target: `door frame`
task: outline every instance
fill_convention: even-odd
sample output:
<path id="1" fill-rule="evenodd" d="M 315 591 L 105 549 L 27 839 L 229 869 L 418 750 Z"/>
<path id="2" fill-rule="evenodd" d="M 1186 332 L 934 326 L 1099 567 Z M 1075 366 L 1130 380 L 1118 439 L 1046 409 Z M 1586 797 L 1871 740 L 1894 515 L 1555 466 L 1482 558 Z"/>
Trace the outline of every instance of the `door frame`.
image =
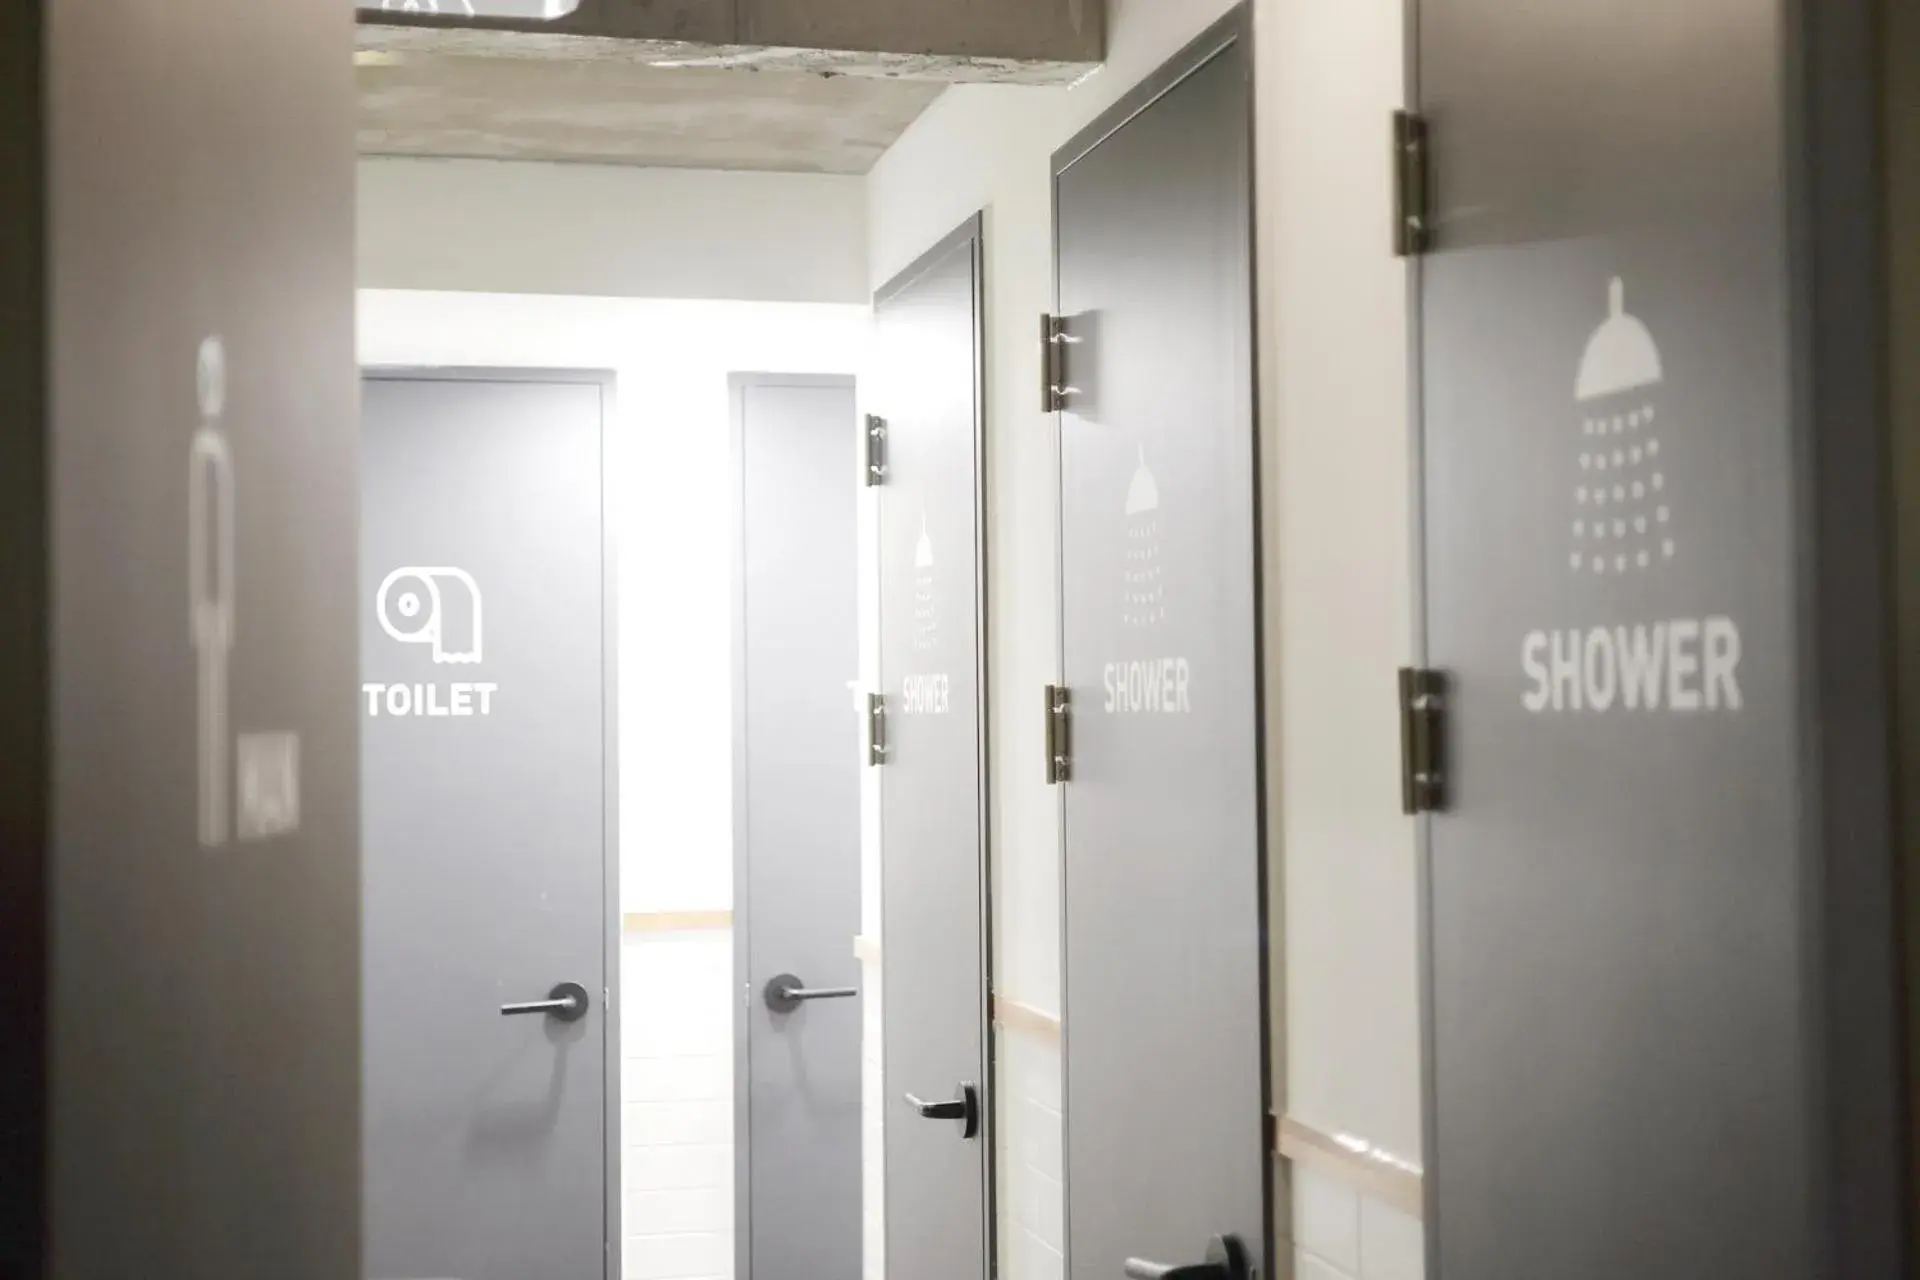
<path id="1" fill-rule="evenodd" d="M 47 135 L 46 37 L 40 5 L 15 5 L 0 14 L 0 85 L 0 148 L 20 177 L 0 195 L 0 229 L 17 249 L 0 261 L 0 397 L 14 408 L 0 446 L 0 564 L 12 589 L 0 620 L 0 720 L 17 727 L 0 742 L 0 876 L 14 891 L 0 896 L 0 958 L 9 982 L 0 1004 L 0 1165 L 0 1264 L 36 1274 L 46 1265 L 52 1077 L 48 1064 L 55 1031 L 49 1001 L 53 940 L 49 923 L 57 858 L 51 842 L 54 686 L 52 657 L 54 564 L 52 456 L 58 427 L 50 412 L 53 379 L 50 198 L 52 145 Z"/>
<path id="2" fill-rule="evenodd" d="M 733 866 L 732 942 L 733 955 L 731 988 L 734 998 L 734 1280 L 752 1280 L 750 1021 L 753 1010 L 748 944 L 751 915 L 748 868 L 752 849 L 746 837 L 748 814 L 746 739 L 746 574 L 744 434 L 745 430 L 745 392 L 750 388 L 843 389 L 858 396 L 858 378 L 853 374 L 736 372 L 728 373 L 731 524 L 731 606 L 732 844 Z M 852 491 L 858 479 L 849 473 L 848 484 Z M 850 715 L 854 690 L 847 688 Z M 866 992 L 860 994 L 864 1019 Z"/>
<path id="3" fill-rule="evenodd" d="M 1274 880 L 1270 817 L 1267 612 L 1265 515 L 1261 478 L 1263 462 L 1261 279 L 1258 64 L 1253 3 L 1241 0 L 1130 89 L 1053 153 L 1048 174 L 1052 232 L 1051 307 L 1061 313 L 1058 182 L 1074 165 L 1234 45 L 1241 45 L 1246 59 L 1247 198 L 1246 221 L 1250 400 L 1251 473 L 1247 478 L 1252 521 L 1251 582 L 1254 626 L 1251 700 L 1254 718 L 1257 948 L 1262 1136 L 1262 1274 L 1281 1274 L 1276 1235 L 1277 1162 L 1274 1061 L 1272 900 Z M 1063 1254 L 1067 1276 L 1072 1276 L 1070 1169 L 1072 1109 L 1065 1066 L 1071 1047 L 1070 985 L 1067 968 L 1067 819 L 1064 789 L 1057 789 L 1056 808 L 1060 847 L 1060 999 L 1061 1005 Z M 1055 601 L 1064 601 L 1066 581 L 1064 503 L 1056 509 Z M 1064 443 L 1059 411 L 1053 409 L 1056 499 L 1064 482 Z M 1066 666 L 1066 621 L 1063 610 L 1056 629 L 1056 679 Z"/>
<path id="4" fill-rule="evenodd" d="M 620 953 L 621 937 L 618 728 L 619 724 L 618 653 L 618 537 L 610 514 L 616 507 L 611 460 L 615 455 L 618 377 L 611 369 L 364 363 L 358 372 L 362 381 L 586 385 L 600 389 L 600 463 L 602 594 L 602 854 L 603 878 L 602 984 L 603 1046 L 603 1156 L 605 1172 L 603 1271 L 606 1280 L 619 1280 L 623 1272 L 622 1085 Z"/>
<path id="5" fill-rule="evenodd" d="M 987 282 L 985 212 L 977 210 L 874 292 L 871 306 L 876 318 L 881 307 L 903 293 L 960 246 L 969 244 L 972 287 L 974 485 L 971 504 L 975 520 L 975 610 L 974 655 L 979 733 L 975 744 L 978 791 L 981 988 L 980 1139 L 983 1163 L 982 1192 L 984 1280 L 998 1274 L 998 1163 L 1000 1152 L 997 1098 L 998 1023 L 994 1015 L 995 985 L 991 748 L 992 725 L 990 565 L 987 492 L 988 480 L 986 349 Z M 877 609 L 874 624 L 876 670 L 885 692 L 882 656 L 884 611 Z M 882 880 L 881 965 L 883 987 L 882 1056 L 884 1074 L 884 880 L 885 858 L 883 846 L 878 866 Z M 878 795 L 881 809 L 885 808 L 884 766 Z M 881 1173 L 884 1187 L 886 1147 L 883 1140 Z"/>

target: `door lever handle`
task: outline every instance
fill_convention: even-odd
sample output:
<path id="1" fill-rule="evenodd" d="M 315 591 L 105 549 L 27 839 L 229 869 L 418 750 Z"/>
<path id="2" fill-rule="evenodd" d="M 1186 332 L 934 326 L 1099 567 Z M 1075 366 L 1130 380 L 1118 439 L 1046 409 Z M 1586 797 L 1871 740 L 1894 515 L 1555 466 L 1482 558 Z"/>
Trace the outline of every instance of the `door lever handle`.
<path id="1" fill-rule="evenodd" d="M 857 987 L 809 988 L 794 974 L 781 974 L 769 980 L 763 991 L 763 998 L 767 1007 L 775 1012 L 790 1013 L 803 1003 L 818 1000 L 854 998 L 859 994 Z"/>
<path id="2" fill-rule="evenodd" d="M 1162 1264 L 1130 1257 L 1124 1264 L 1124 1273 L 1128 1280 L 1252 1280 L 1251 1260 L 1243 1244 L 1236 1235 L 1215 1236 L 1210 1243 L 1203 1262 L 1192 1264 Z"/>
<path id="3" fill-rule="evenodd" d="M 564 982 L 555 986 L 545 1000 L 502 1005 L 499 1012 L 504 1016 L 546 1014 L 564 1022 L 577 1021 L 587 1013 L 590 1002 L 585 988 L 576 983 Z"/>
<path id="4" fill-rule="evenodd" d="M 958 1097 L 950 1100 L 928 1102 L 911 1093 L 904 1094 L 904 1100 L 922 1118 L 960 1122 L 962 1140 L 973 1139 L 979 1131 L 980 1111 L 977 1087 L 970 1083 L 962 1083 L 957 1088 Z"/>
<path id="5" fill-rule="evenodd" d="M 1178 1265 L 1155 1263 L 1136 1258 L 1128 1258 L 1124 1265 L 1124 1273 L 1128 1280 L 1219 1280 L 1222 1274 L 1218 1267 L 1207 1263 Z"/>

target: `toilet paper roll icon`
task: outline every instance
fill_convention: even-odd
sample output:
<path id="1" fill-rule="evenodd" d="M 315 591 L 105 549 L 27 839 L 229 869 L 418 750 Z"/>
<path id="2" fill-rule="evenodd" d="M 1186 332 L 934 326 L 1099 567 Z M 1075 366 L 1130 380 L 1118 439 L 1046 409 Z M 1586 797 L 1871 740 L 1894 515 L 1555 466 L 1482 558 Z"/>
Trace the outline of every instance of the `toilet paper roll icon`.
<path id="1" fill-rule="evenodd" d="M 430 645 L 434 663 L 473 664 L 482 661 L 482 596 L 473 576 L 455 567 L 408 567 L 393 570 L 383 581 L 377 594 L 377 617 L 386 634 L 403 643 Z"/>

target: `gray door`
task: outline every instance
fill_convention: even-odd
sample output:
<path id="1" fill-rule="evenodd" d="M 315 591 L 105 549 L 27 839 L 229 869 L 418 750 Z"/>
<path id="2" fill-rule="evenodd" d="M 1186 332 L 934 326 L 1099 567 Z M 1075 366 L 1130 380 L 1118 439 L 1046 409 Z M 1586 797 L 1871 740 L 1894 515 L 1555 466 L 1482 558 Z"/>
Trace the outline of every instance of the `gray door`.
<path id="1" fill-rule="evenodd" d="M 0 1106 L 0 1201 L 32 1198 L 19 1217 L 0 1209 L 0 1273 L 17 1276 L 339 1280 L 359 1265 L 357 743 L 350 694 L 355 682 L 352 17 L 336 0 L 130 0 L 101 4 L 29 1 L 0 17 L 0 235 L 0 335 L 3 606 L 0 876 L 7 994 L 0 1002 L 0 1059 L 23 1051 L 24 1107 Z M 22 676 L 38 695 L 19 712 Z"/>
<path id="2" fill-rule="evenodd" d="M 885 716 L 881 795 L 886 1261 L 890 1274 L 926 1280 L 984 1280 L 991 1255 L 988 1202 L 990 1160 L 986 869 L 981 376 L 980 219 L 976 216 L 886 287 L 876 300 L 875 429 L 878 437 L 880 674 Z"/>
<path id="3" fill-rule="evenodd" d="M 609 571 L 602 501 L 606 382 L 560 375 L 371 375 L 363 394 L 362 671 L 360 692 L 364 777 L 366 1275 L 372 1280 L 579 1280 L 616 1272 L 617 1221 L 608 1160 L 617 1149 L 609 1068 L 616 1042 L 611 957 L 613 828 Z"/>
<path id="4" fill-rule="evenodd" d="M 1449 680 L 1448 808 L 1427 823 L 1430 1237 L 1435 1274 L 1477 1280 L 1594 1280 L 1637 1272 L 1765 1278 L 1896 1274 L 1881 1250 L 1891 1174 L 1856 1161 L 1893 1132 L 1885 1099 L 1893 1074 L 1858 1051 L 1890 1024 L 1885 835 L 1883 683 L 1877 668 L 1876 389 L 1849 364 L 1869 359 L 1877 280 L 1850 277 L 1873 232 L 1861 192 L 1850 196 L 1858 226 L 1832 242 L 1789 235 L 1802 88 L 1794 6 L 1642 0 L 1582 8 L 1466 0 L 1422 6 L 1419 98 L 1434 123 L 1438 245 L 1424 264 L 1420 306 L 1427 660 Z M 1869 119 L 1819 148 L 1823 183 L 1870 149 Z M 1855 70 L 1827 84 L 1827 104 L 1872 76 Z M 1815 190 L 1821 237 L 1845 228 Z M 1834 309 L 1809 325 L 1810 279 Z"/>
<path id="5" fill-rule="evenodd" d="M 741 1280 L 849 1280 L 861 1273 L 861 1004 L 853 942 L 860 929 L 860 728 L 853 684 L 858 673 L 855 419 L 853 382 L 845 378 L 738 375 L 732 381 L 738 496 L 735 690 L 736 1028 L 737 1273 Z"/>
<path id="6" fill-rule="evenodd" d="M 1250 321 L 1249 44 L 1237 13 L 1156 76 L 1055 159 L 1059 307 L 1068 329 L 1061 436 L 1062 669 L 1071 701 L 1071 779 L 1064 784 L 1064 1008 L 1068 1267 L 1075 1280 L 1118 1280 L 1130 1262 L 1200 1263 L 1212 1237 L 1234 1235 L 1257 1267 L 1264 1254 L 1266 1199 L 1264 1019 L 1253 371 Z"/>

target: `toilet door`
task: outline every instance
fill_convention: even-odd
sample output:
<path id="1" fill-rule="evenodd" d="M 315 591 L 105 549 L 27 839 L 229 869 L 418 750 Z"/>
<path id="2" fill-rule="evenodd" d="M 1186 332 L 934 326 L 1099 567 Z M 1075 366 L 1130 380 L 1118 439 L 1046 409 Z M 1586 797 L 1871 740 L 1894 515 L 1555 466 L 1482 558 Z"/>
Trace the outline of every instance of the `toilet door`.
<path id="1" fill-rule="evenodd" d="M 618 1273 L 616 1002 L 612 954 L 615 857 L 610 566 L 602 491 L 610 380 L 593 375 L 436 371 L 374 374 L 364 381 L 360 709 L 363 756 L 366 1273 L 370 1280 L 580 1280 Z"/>
<path id="2" fill-rule="evenodd" d="M 735 754 L 736 1280 L 810 1280 L 861 1275 L 861 1033 L 866 1002 L 854 949 L 861 918 L 860 841 L 861 717 L 853 684 L 858 674 L 856 428 L 853 379 L 829 376 L 741 374 L 732 378 L 737 519 L 733 717 Z"/>

